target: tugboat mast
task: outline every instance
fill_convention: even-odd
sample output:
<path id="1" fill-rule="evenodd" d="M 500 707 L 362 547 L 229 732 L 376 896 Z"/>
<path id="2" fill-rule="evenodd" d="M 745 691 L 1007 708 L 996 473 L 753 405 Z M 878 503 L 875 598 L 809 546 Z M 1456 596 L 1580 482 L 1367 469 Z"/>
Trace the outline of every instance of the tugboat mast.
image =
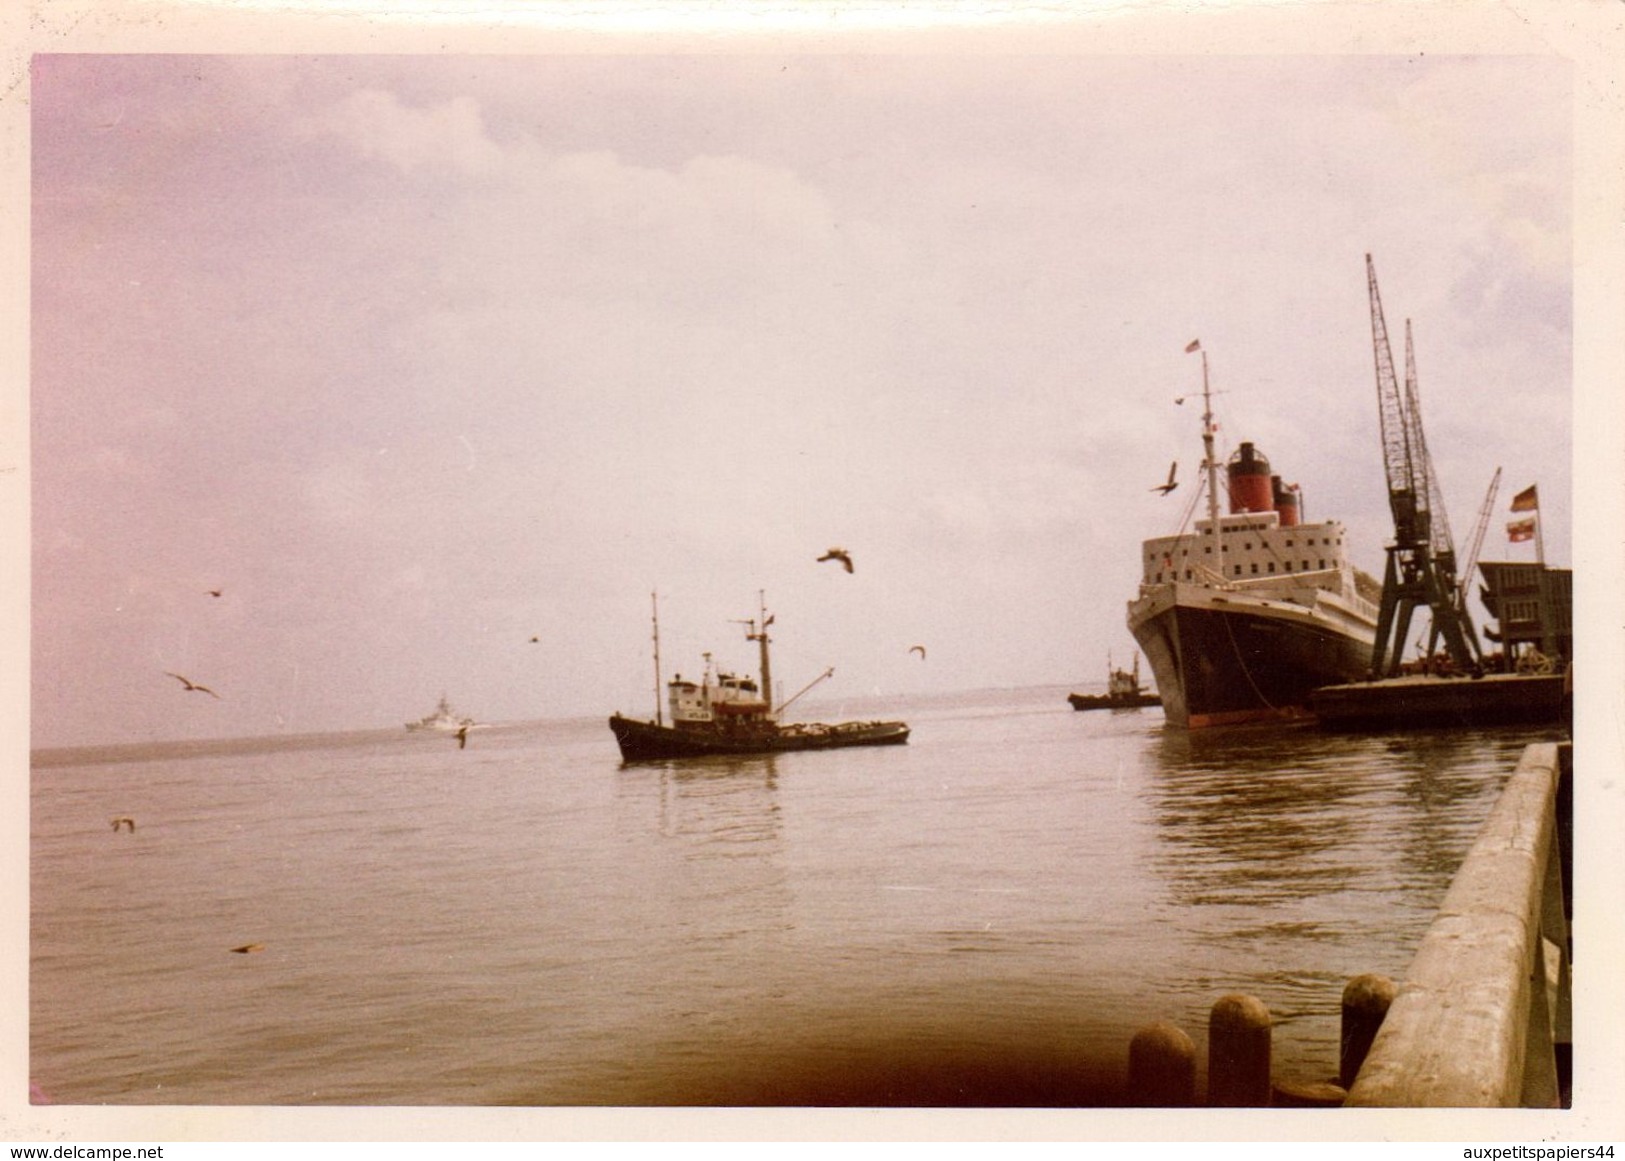
<path id="1" fill-rule="evenodd" d="M 659 647 L 658 610 L 657 591 L 651 591 L 652 613 L 653 653 L 655 684 L 656 725 L 663 725 L 661 665 Z"/>
<path id="2" fill-rule="evenodd" d="M 770 639 L 766 630 L 772 620 L 765 608 L 765 591 L 759 589 L 760 615 L 760 630 L 757 629 L 758 621 L 753 619 L 745 622 L 747 626 L 747 639 L 759 643 L 761 698 L 769 708 L 768 713 L 772 712 L 772 690 L 769 645 Z"/>

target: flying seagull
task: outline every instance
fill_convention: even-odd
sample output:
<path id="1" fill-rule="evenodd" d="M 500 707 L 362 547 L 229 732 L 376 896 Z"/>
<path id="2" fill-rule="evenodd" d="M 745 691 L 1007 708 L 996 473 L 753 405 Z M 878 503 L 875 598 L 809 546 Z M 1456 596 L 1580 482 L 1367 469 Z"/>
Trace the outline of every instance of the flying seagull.
<path id="1" fill-rule="evenodd" d="M 1177 470 L 1177 460 L 1171 464 L 1167 482 L 1149 489 L 1158 492 L 1163 495 L 1166 495 L 1178 486 L 1175 478 Z"/>
<path id="2" fill-rule="evenodd" d="M 204 692 L 218 699 L 219 695 L 207 687 L 194 682 L 182 675 L 165 670 L 167 676 L 171 676 L 182 682 L 186 691 Z"/>
<path id="3" fill-rule="evenodd" d="M 817 558 L 818 563 L 833 560 L 839 561 L 844 567 L 846 572 L 850 574 L 854 572 L 854 566 L 851 558 L 847 551 L 838 547 L 832 547 L 824 555 Z"/>
<path id="4" fill-rule="evenodd" d="M 922 645 L 915 645 L 910 647 L 910 652 L 918 652 L 923 661 L 926 657 L 927 653 L 925 647 Z"/>
<path id="5" fill-rule="evenodd" d="M 539 643 L 539 636 L 532 636 L 529 640 L 530 643 Z"/>
<path id="6" fill-rule="evenodd" d="M 220 597 L 222 594 L 222 589 L 212 589 L 207 591 L 207 595 L 216 598 Z"/>
<path id="7" fill-rule="evenodd" d="M 133 819 L 127 816 L 121 816 L 112 819 L 112 828 L 116 833 L 125 826 L 133 834 L 135 830 L 135 823 Z"/>

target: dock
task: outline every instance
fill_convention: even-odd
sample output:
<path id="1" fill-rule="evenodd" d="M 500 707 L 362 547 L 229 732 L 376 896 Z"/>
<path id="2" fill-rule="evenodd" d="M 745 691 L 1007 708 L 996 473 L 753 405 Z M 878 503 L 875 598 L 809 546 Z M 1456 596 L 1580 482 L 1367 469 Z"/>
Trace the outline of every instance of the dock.
<path id="1" fill-rule="evenodd" d="M 1567 674 L 1494 673 L 1479 677 L 1418 675 L 1323 687 L 1311 692 L 1309 707 L 1323 728 L 1336 730 L 1389 729 L 1422 726 L 1471 726 L 1537 722 L 1568 723 L 1573 690 Z"/>
<path id="2" fill-rule="evenodd" d="M 1371 1046 L 1345 1103 L 1352 1106 L 1427 1107 L 1569 1107 L 1572 1070 L 1571 957 L 1573 849 L 1572 749 L 1567 743 L 1529 746 L 1480 835 L 1457 874 Z"/>
<path id="3" fill-rule="evenodd" d="M 1341 997 L 1341 1041 L 1338 1061 L 1328 1061 L 1324 1077 L 1280 1077 L 1273 1073 L 1270 1039 L 1274 1020 L 1263 1001 L 1237 992 L 1220 997 L 1213 1005 L 1208 1028 L 1208 1105 L 1238 1107 L 1571 1108 L 1573 1096 L 1573 760 L 1571 743 L 1538 743 L 1527 746 L 1479 835 L 1463 861 L 1401 982 L 1370 973 L 1349 979 Z M 1195 1044 L 1188 1034 L 1168 1021 L 1144 1027 L 1130 1043 L 1126 1103 L 1146 1108 L 1197 1105 Z"/>

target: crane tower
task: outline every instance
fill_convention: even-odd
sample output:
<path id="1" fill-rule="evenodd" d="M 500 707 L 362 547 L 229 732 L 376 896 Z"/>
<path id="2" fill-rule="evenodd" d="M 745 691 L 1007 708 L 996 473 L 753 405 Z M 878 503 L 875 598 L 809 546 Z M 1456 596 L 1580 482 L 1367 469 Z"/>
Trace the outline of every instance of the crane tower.
<path id="1" fill-rule="evenodd" d="M 1390 506 L 1394 522 L 1394 540 L 1387 548 L 1387 561 L 1371 661 L 1373 676 L 1391 676 L 1398 670 L 1413 613 L 1425 605 L 1431 612 L 1430 648 L 1442 638 L 1449 656 L 1459 669 L 1481 672 L 1480 649 L 1455 573 L 1456 554 L 1423 431 L 1409 322 L 1406 329 L 1406 378 L 1403 393 L 1396 374 L 1371 255 L 1366 256 L 1382 446 Z"/>

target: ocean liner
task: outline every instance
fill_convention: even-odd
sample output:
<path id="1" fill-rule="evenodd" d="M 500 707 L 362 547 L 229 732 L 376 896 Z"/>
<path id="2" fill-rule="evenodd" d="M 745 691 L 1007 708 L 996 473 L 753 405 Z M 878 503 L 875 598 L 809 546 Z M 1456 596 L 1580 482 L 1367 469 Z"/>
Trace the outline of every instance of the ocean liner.
<path id="1" fill-rule="evenodd" d="M 1337 521 L 1303 523 L 1303 496 L 1297 485 L 1284 485 L 1264 455 L 1250 442 L 1243 442 L 1225 465 L 1229 511 L 1221 514 L 1207 358 L 1203 350 L 1203 437 L 1207 519 L 1195 521 L 1194 530 L 1143 542 L 1139 594 L 1128 606 L 1127 625 L 1151 664 L 1168 724 L 1186 728 L 1305 716 L 1310 693 L 1318 687 L 1362 679 L 1370 670 L 1381 585 L 1349 563 L 1343 525 Z"/>

